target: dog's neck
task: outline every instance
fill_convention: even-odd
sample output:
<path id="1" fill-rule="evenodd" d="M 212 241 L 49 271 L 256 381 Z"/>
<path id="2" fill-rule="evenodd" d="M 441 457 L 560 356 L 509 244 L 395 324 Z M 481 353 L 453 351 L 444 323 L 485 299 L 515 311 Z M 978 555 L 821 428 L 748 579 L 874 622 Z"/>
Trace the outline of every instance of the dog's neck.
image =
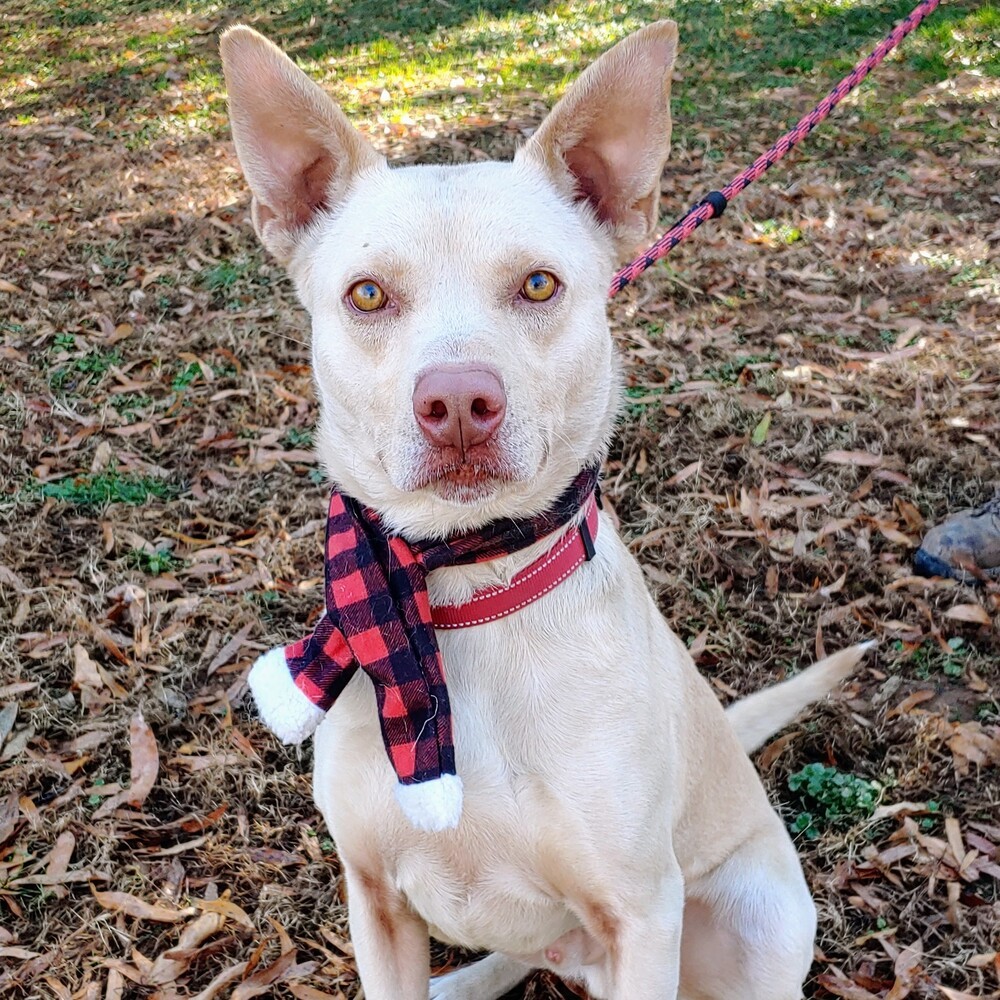
<path id="1" fill-rule="evenodd" d="M 515 575 L 556 547 L 561 540 L 581 523 L 585 516 L 585 508 L 581 507 L 573 519 L 561 528 L 531 545 L 506 555 L 477 564 L 442 567 L 431 572 L 427 578 L 429 598 L 432 606 L 453 605 L 462 604 L 470 600 L 475 593 L 491 587 L 508 586 Z"/>

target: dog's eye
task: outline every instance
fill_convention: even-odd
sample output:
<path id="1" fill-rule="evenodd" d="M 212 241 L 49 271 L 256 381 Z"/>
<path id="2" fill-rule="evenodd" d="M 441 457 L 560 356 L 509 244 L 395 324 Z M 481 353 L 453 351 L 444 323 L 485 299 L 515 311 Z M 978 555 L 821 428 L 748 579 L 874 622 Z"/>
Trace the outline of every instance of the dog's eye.
<path id="1" fill-rule="evenodd" d="M 555 276 L 548 271 L 538 270 L 529 274 L 524 281 L 521 288 L 521 294 L 530 301 L 541 302 L 551 299 L 559 288 L 559 283 Z"/>
<path id="2" fill-rule="evenodd" d="M 366 279 L 354 284 L 349 291 L 349 298 L 352 305 L 362 312 L 373 312 L 383 307 L 387 301 L 387 297 L 383 289 L 374 280 Z"/>

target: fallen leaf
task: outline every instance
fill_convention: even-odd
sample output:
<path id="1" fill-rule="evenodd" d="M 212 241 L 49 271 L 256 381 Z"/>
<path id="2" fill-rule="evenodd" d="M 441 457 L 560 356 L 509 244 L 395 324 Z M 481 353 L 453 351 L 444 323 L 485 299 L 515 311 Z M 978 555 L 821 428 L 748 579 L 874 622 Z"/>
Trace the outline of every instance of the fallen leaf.
<path id="1" fill-rule="evenodd" d="M 163 923 L 177 923 L 197 913 L 193 908 L 178 909 L 149 903 L 129 893 L 118 891 L 101 892 L 91 887 L 91 891 L 97 901 L 103 908 L 116 912 L 121 912 L 132 917 Z"/>
<path id="2" fill-rule="evenodd" d="M 17 792 L 10 792 L 8 796 L 0 801 L 0 845 L 4 844 L 17 827 L 20 817 L 20 811 L 18 801 L 19 797 Z"/>
<path id="3" fill-rule="evenodd" d="M 108 975 L 105 993 L 105 1000 L 122 1000 L 124 993 L 124 978 L 121 973 L 116 969 L 113 968 L 108 970 Z"/>
<path id="4" fill-rule="evenodd" d="M 18 704 L 15 702 L 4 706 L 0 711 L 0 746 L 1 748 L 12 730 L 18 714 Z"/>
<path id="5" fill-rule="evenodd" d="M 951 619 L 966 622 L 985 625 L 991 625 L 991 619 L 989 615 L 983 607 L 977 604 L 963 604 L 955 605 L 944 612 L 944 616 Z"/>
<path id="6" fill-rule="evenodd" d="M 0 947 L 0 958 L 8 958 L 22 960 L 27 960 L 39 957 L 41 953 L 35 952 L 22 947 L 12 946 L 8 947 Z"/>
<path id="7" fill-rule="evenodd" d="M 681 483 L 699 473 L 702 467 L 702 460 L 698 460 L 689 464 L 670 477 L 665 481 L 664 486 L 673 486 Z"/>
<path id="8" fill-rule="evenodd" d="M 973 764 L 977 767 L 1000 764 L 1000 729 L 987 730 L 977 721 L 951 723 L 942 719 L 937 722 L 939 731 L 945 739 L 952 754 L 956 774 L 960 777 L 967 776 Z"/>
<path id="9" fill-rule="evenodd" d="M 150 971 L 145 978 L 149 985 L 164 985 L 173 982 L 186 972 L 191 960 L 178 957 L 179 953 L 196 948 L 208 938 L 217 933 L 224 926 L 225 918 L 219 913 L 204 912 L 182 930 L 176 947 L 170 949 L 156 958 Z"/>
<path id="10" fill-rule="evenodd" d="M 94 819 L 106 818 L 124 803 L 139 809 L 156 783 L 159 767 L 159 756 L 155 736 L 139 711 L 130 722 L 131 781 L 130 786 L 107 799 L 94 813 Z"/>
<path id="11" fill-rule="evenodd" d="M 190 1000 L 211 1000 L 230 984 L 241 977 L 247 968 L 248 962 L 242 961 L 215 976 L 201 992 L 190 998 Z"/>
<path id="12" fill-rule="evenodd" d="M 855 451 L 835 450 L 827 453 L 823 456 L 823 461 L 834 464 L 853 465 L 867 467 L 876 467 L 882 465 L 883 456 L 863 451 Z"/>
<path id="13" fill-rule="evenodd" d="M 297 951 L 293 950 L 283 954 L 272 964 L 256 971 L 233 991 L 230 1000 L 248 1000 L 269 991 L 273 985 L 291 971 L 295 965 Z"/>
<path id="14" fill-rule="evenodd" d="M 848 980 L 841 975 L 822 974 L 817 977 L 817 982 L 830 993 L 845 1000 L 880 1000 L 876 995 Z"/>
<path id="15" fill-rule="evenodd" d="M 90 656 L 88 652 L 82 644 L 77 643 L 73 647 L 74 671 L 73 684 L 78 688 L 89 687 L 97 690 L 103 687 L 103 681 L 99 672 L 97 665 Z"/>
<path id="16" fill-rule="evenodd" d="M 766 441 L 771 423 L 772 414 L 767 412 L 754 429 L 751 435 L 751 443 L 757 446 L 761 445 Z"/>
<path id="17" fill-rule="evenodd" d="M 284 984 L 286 989 L 299 1000 L 346 1000 L 344 995 L 340 990 L 335 994 L 328 993 L 307 985 L 294 982 Z"/>
<path id="18" fill-rule="evenodd" d="M 76 839 L 73 833 L 67 830 L 60 834 L 50 854 L 44 875 L 50 878 L 60 878 L 66 875 L 76 843 Z M 62 885 L 57 885 L 53 890 L 57 898 L 64 898 L 67 894 L 67 890 Z"/>
<path id="19" fill-rule="evenodd" d="M 923 953 L 923 944 L 921 940 L 917 939 L 901 951 L 895 960 L 894 967 L 896 979 L 886 996 L 885 1000 L 901 1000 L 910 995 L 915 984 Z"/>
<path id="20" fill-rule="evenodd" d="M 252 931 L 257 930 L 247 912 L 227 898 L 222 898 L 214 900 L 193 900 L 194 905 L 199 909 L 207 913 L 217 914 L 233 921 Z"/>

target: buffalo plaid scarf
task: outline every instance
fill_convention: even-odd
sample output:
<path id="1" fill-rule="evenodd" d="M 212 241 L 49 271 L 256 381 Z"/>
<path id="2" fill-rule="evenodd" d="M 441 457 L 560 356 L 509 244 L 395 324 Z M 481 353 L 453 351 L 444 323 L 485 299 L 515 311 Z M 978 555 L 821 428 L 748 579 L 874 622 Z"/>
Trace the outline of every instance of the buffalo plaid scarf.
<path id="1" fill-rule="evenodd" d="M 311 635 L 284 648 L 285 663 L 296 688 L 323 713 L 331 707 L 359 667 L 370 676 L 374 684 L 383 741 L 401 787 L 424 785 L 449 777 L 457 783 L 450 703 L 431 615 L 426 575 L 437 568 L 483 562 L 526 548 L 570 522 L 597 487 L 597 467 L 585 467 L 550 509 L 533 519 L 500 519 L 477 531 L 440 541 L 409 542 L 387 533 L 376 513 L 334 489 L 330 500 L 325 557 L 326 611 Z M 431 821 L 428 828 L 455 825 L 450 821 Z M 456 823 L 457 810 L 450 809 Z"/>

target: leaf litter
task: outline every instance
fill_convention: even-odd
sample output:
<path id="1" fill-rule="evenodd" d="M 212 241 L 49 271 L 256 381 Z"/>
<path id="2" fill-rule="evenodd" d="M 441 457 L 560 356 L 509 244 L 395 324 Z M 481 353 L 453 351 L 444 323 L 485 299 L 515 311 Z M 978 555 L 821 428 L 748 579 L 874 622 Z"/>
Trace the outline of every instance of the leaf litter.
<path id="1" fill-rule="evenodd" d="M 358 993 L 337 858 L 309 793 L 310 750 L 278 747 L 245 705 L 245 674 L 258 651 L 302 633 L 320 607 L 324 487 L 310 443 L 315 417 L 305 319 L 284 276 L 256 247 L 218 93 L 206 94 L 202 127 L 158 133 L 155 122 L 187 115 L 184 64 L 163 47 L 145 63 L 102 35 L 106 27 L 169 33 L 177 16 L 193 31 L 186 43 L 213 70 L 217 17 L 148 11 L 49 35 L 50 54 L 0 93 L 7 136 L 0 171 L 10 210 L 0 251 L 0 657 L 0 991 L 4 996 L 353 999 Z M 939 83 L 894 59 L 868 89 L 774 173 L 611 304 L 612 327 L 626 357 L 627 409 L 605 471 L 608 499 L 669 620 L 724 701 L 759 688 L 850 641 L 879 637 L 879 655 L 839 697 L 816 709 L 757 756 L 770 796 L 790 825 L 801 808 L 787 778 L 813 762 L 881 785 L 877 811 L 798 843 L 821 917 L 809 997 L 1000 997 L 1000 590 L 913 577 L 908 560 L 926 527 L 999 487 L 1000 307 L 1000 159 L 994 78 L 954 66 Z M 777 99 L 797 103 L 810 85 L 758 101 L 726 91 L 720 104 L 696 90 L 697 120 L 681 105 L 660 207 L 668 221 L 773 139 Z M 398 161 L 446 162 L 509 155 L 548 103 L 523 91 L 498 112 L 392 121 L 376 97 L 361 100 L 370 135 Z M 98 39 L 126 68 L 86 82 L 71 48 Z M 541 973 L 513 995 L 538 1000 L 584 994 Z M 436 947 L 435 968 L 446 969 L 469 957 Z M 720 79 L 697 58 L 681 75 Z M 724 116 L 741 121 L 737 144 Z"/>

